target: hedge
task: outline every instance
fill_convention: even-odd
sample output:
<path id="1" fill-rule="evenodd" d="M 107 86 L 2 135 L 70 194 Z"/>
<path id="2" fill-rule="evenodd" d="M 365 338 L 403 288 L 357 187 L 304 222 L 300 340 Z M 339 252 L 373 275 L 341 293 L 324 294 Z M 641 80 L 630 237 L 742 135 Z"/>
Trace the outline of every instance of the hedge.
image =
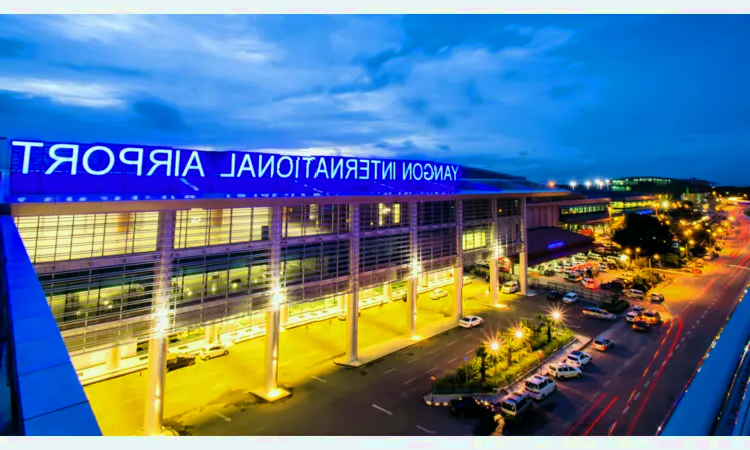
<path id="1" fill-rule="evenodd" d="M 514 351 L 511 367 L 505 367 L 505 353 L 502 349 L 498 355 L 491 354 L 486 359 L 486 378 L 484 382 L 480 379 L 481 360 L 477 357 L 473 358 L 459 368 L 455 373 L 446 375 L 437 380 L 434 386 L 434 394 L 465 394 L 483 392 L 488 392 L 512 383 L 521 376 L 536 366 L 542 361 L 569 343 L 573 337 L 573 332 L 568 329 L 556 330 L 551 342 L 547 345 L 545 332 L 540 333 L 544 339 L 537 338 L 531 342 L 532 346 L 532 353 L 521 349 Z M 544 355 L 540 358 L 536 351 L 542 351 Z"/>

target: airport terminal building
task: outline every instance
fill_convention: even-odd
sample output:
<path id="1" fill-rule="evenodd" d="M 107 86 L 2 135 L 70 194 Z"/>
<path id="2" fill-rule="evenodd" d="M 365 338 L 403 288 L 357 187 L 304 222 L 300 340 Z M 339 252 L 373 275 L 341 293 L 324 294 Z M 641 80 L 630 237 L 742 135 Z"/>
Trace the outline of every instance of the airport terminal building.
<path id="1" fill-rule="evenodd" d="M 526 204 L 528 198 L 564 196 L 567 192 L 532 183 L 523 178 L 443 163 L 323 156 L 292 156 L 267 153 L 199 151 L 173 148 L 107 144 L 3 140 L 2 192 L 76 370 L 102 365 L 115 371 L 124 359 L 140 356 L 148 364 L 149 382 L 144 433 L 157 434 L 161 431 L 166 358 L 170 347 L 197 339 L 213 342 L 221 331 L 242 338 L 266 337 L 264 396 L 281 396 L 277 380 L 280 329 L 309 321 L 337 318 L 347 321 L 346 364 L 358 365 L 357 312 L 366 306 L 406 298 L 409 334 L 416 335 L 420 326 L 416 311 L 417 289 L 449 283 L 456 289 L 453 313 L 456 322 L 462 315 L 461 291 L 465 266 L 490 263 L 492 295 L 496 300 L 498 290 L 497 259 L 513 257 L 519 266 L 522 292 L 526 290 L 527 243 Z"/>

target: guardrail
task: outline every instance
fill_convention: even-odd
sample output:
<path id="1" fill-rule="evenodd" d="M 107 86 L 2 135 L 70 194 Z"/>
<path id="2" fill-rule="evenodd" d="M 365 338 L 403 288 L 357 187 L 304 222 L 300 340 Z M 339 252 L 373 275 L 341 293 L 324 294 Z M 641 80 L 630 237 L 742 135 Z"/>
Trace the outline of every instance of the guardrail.
<path id="1" fill-rule="evenodd" d="M 739 389 L 746 381 L 737 376 L 743 373 L 742 369 L 748 356 L 748 344 L 750 337 L 750 289 L 746 289 L 735 306 L 689 380 L 683 392 L 672 406 L 665 420 L 657 430 L 657 435 L 672 436 L 708 436 L 713 434 L 721 420 L 722 412 L 727 401 L 731 396 L 733 388 Z M 746 395 L 743 401 L 746 410 L 748 399 Z"/>

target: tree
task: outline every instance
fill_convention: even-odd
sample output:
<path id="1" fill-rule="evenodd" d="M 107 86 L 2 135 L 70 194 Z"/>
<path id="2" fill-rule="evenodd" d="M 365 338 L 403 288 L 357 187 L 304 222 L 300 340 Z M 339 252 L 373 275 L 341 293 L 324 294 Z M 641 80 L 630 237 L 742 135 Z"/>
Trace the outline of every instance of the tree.
<path id="1" fill-rule="evenodd" d="M 630 249 L 634 252 L 637 247 L 641 249 L 637 256 L 649 257 L 658 254 L 662 255 L 673 251 L 671 246 L 674 237 L 668 226 L 660 222 L 656 217 L 645 215 L 630 214 L 626 217 L 624 227 L 616 232 L 613 237 L 614 241 L 625 249 Z M 636 256 L 633 252 L 632 256 Z"/>
<path id="2" fill-rule="evenodd" d="M 486 359 L 489 353 L 486 344 L 482 342 L 476 352 L 477 357 L 480 359 L 481 364 L 480 369 L 480 373 L 481 381 L 485 381 L 486 373 Z"/>
<path id="3" fill-rule="evenodd" d="M 540 322 L 540 329 L 542 326 L 546 326 L 547 336 L 547 344 L 551 343 L 552 337 L 552 329 L 554 325 L 554 320 L 546 314 L 537 313 L 537 318 Z"/>

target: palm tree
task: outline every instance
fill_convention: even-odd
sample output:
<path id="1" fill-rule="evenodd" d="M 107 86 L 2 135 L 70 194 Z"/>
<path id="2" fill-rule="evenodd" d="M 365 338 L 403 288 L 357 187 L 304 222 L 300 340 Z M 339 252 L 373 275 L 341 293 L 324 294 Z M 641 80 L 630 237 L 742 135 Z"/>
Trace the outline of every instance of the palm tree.
<path id="1" fill-rule="evenodd" d="M 477 357 L 480 358 L 481 365 L 480 368 L 481 381 L 485 381 L 486 371 L 486 359 L 489 354 L 486 344 L 482 342 L 476 352 Z"/>
<path id="2" fill-rule="evenodd" d="M 543 326 L 546 326 L 547 330 L 547 344 L 551 343 L 552 337 L 552 328 L 554 325 L 554 320 L 550 317 L 548 315 L 539 313 L 536 317 L 540 322 L 539 329 Z"/>

